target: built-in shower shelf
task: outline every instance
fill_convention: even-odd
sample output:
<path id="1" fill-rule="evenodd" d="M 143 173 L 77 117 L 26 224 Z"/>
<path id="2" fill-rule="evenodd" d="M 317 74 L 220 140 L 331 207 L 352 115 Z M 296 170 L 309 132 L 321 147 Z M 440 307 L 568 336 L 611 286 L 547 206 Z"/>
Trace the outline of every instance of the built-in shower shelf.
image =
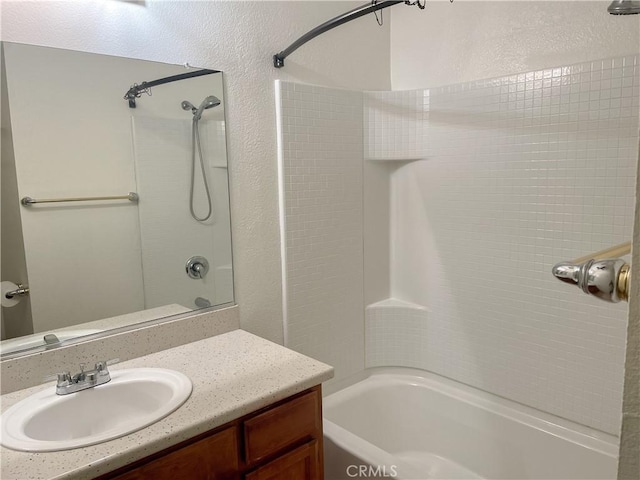
<path id="1" fill-rule="evenodd" d="M 421 305 L 406 301 L 394 298 L 388 298 L 372 304 L 367 305 L 366 309 L 373 308 L 405 308 L 418 310 L 422 310 L 426 311 L 428 309 L 426 307 Z"/>
<path id="2" fill-rule="evenodd" d="M 365 161 L 380 162 L 411 162 L 423 160 L 427 159 L 423 157 L 409 158 L 405 157 L 397 158 L 393 157 L 377 158 L 369 157 L 365 157 Z"/>

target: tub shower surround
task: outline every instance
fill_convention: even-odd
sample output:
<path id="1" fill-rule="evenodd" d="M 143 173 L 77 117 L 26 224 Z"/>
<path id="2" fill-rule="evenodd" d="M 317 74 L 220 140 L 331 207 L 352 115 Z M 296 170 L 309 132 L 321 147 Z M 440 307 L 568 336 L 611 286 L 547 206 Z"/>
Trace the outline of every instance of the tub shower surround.
<path id="1" fill-rule="evenodd" d="M 195 222 L 189 214 L 186 196 L 190 188 L 190 158 L 192 118 L 160 118 L 139 116 L 132 119 L 132 132 L 138 192 L 146 200 L 138 205 L 141 241 L 142 272 L 145 307 L 163 305 L 168 297 L 190 308 L 196 308 L 195 300 L 199 297 L 214 303 L 233 300 L 231 266 L 231 241 L 227 230 L 230 223 L 228 208 L 224 208 L 228 194 L 225 133 L 225 121 L 204 119 L 199 125 L 208 182 L 212 193 L 212 216 L 205 222 Z M 184 262 L 195 253 L 206 258 L 210 263 L 209 273 L 196 281 L 184 274 Z M 207 198 L 202 186 L 202 178 L 197 171 L 194 199 L 196 203 L 195 211 L 207 212 Z"/>
<path id="2" fill-rule="evenodd" d="M 414 90 L 406 91 L 366 92 L 364 96 L 364 129 L 366 137 L 364 143 L 365 160 L 398 160 L 402 161 L 425 158 L 428 152 L 426 123 L 429 116 L 429 102 L 430 94 L 429 90 Z"/>
<path id="3" fill-rule="evenodd" d="M 285 342 L 288 347 L 317 359 L 322 358 L 335 368 L 336 379 L 343 379 L 364 369 L 363 231 L 362 124 L 362 93 L 282 82 L 277 82 L 279 105 L 279 161 L 281 200 L 281 217 L 283 248 L 286 305 L 284 309 L 285 319 Z"/>
<path id="4" fill-rule="evenodd" d="M 365 364 L 367 368 L 390 366 L 399 366 L 417 368 L 423 368 L 425 348 L 425 342 L 429 335 L 426 330 L 429 325 L 429 312 L 425 307 L 391 298 L 367 306 L 365 310 Z"/>
<path id="5" fill-rule="evenodd" d="M 361 297 L 363 281 L 366 299 L 369 279 L 356 278 L 357 261 L 307 264 L 298 260 L 312 258 L 319 247 L 312 242 L 315 226 L 339 221 L 316 203 L 325 195 L 332 200 L 337 196 L 321 188 L 336 188 L 336 181 L 353 196 L 353 225 L 362 225 L 361 199 L 363 163 L 388 164 L 390 255 L 377 261 L 389 263 L 389 295 L 375 297 L 366 314 L 366 366 L 394 365 L 421 368 L 616 436 L 619 432 L 627 309 L 625 304 L 604 304 L 557 282 L 550 274 L 552 264 L 628 240 L 631 236 L 637 160 L 640 70 L 637 54 L 413 92 L 348 92 L 320 88 L 324 96 L 346 95 L 361 96 L 363 108 L 361 118 L 343 119 L 336 131 L 344 134 L 323 147 L 317 136 L 329 132 L 326 122 L 339 115 L 314 98 L 303 96 L 318 88 L 282 83 L 280 119 L 289 132 L 281 137 L 283 179 L 298 174 L 298 191 L 307 190 L 304 203 L 293 197 L 284 181 L 284 245 L 287 328 L 306 332 L 306 341 L 290 346 L 337 367 L 336 381 L 342 377 L 339 360 L 348 358 L 354 369 L 360 352 L 314 341 L 317 337 L 361 339 L 362 310 L 337 318 L 326 310 Z M 340 254 L 340 245 L 350 245 L 352 255 L 361 255 L 354 246 L 373 241 L 353 228 L 337 228 L 321 232 L 327 259 Z M 346 165 L 322 153 L 322 148 L 338 150 L 363 128 L 362 158 L 350 158 L 348 180 L 339 176 Z M 306 319 L 299 313 L 333 301 L 333 306 Z M 355 279 L 341 284 L 337 298 L 329 295 L 337 277 Z M 291 216 L 305 217 L 307 222 L 291 229 Z M 315 170 L 302 170 L 311 158 Z M 291 289 L 295 285 L 305 285 L 304 291 Z"/>

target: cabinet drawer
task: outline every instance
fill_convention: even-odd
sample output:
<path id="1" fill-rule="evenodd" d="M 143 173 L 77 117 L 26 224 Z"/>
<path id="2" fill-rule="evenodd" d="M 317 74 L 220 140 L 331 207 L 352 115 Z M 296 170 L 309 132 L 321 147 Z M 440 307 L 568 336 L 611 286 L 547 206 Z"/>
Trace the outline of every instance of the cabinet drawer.
<path id="1" fill-rule="evenodd" d="M 232 427 L 192 444 L 169 453 L 146 464 L 115 477 L 113 480 L 174 480 L 178 479 L 201 480 L 233 480 L 238 478 L 239 462 L 238 463 L 236 427 Z"/>
<path id="2" fill-rule="evenodd" d="M 255 471 L 250 473 L 245 476 L 245 480 L 319 480 L 320 476 L 318 442 L 314 440 L 280 457 Z"/>
<path id="3" fill-rule="evenodd" d="M 248 465 L 253 464 L 293 444 L 306 438 L 317 438 L 322 434 L 320 393 L 317 389 L 255 416 L 243 422 L 245 445 L 245 458 Z"/>

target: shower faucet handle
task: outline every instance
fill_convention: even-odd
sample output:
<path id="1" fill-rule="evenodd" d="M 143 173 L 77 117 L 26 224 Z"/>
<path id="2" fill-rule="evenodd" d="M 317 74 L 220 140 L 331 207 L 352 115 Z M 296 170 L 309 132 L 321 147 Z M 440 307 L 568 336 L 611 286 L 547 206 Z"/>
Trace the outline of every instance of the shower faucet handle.
<path id="1" fill-rule="evenodd" d="M 203 279 L 207 273 L 209 269 L 209 264 L 206 258 L 199 256 L 193 256 L 187 260 L 186 267 L 186 272 L 190 278 L 195 279 Z"/>
<path id="2" fill-rule="evenodd" d="M 623 300 L 628 300 L 630 272 L 630 266 L 621 259 L 608 259 L 600 260 L 590 259 L 583 263 L 563 262 L 554 265 L 552 272 L 555 277 L 564 282 L 576 285 L 585 293 L 596 297 L 608 302 L 617 303 Z"/>

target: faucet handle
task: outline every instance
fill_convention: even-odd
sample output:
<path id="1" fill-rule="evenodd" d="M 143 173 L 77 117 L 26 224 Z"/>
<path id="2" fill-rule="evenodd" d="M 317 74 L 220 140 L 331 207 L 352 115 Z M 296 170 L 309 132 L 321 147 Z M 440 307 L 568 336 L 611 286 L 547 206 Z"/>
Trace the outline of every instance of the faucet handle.
<path id="1" fill-rule="evenodd" d="M 592 295 L 609 302 L 616 303 L 622 300 L 628 300 L 629 288 L 629 275 L 630 266 L 619 258 L 598 260 L 590 259 L 583 263 L 567 262 L 558 263 L 553 267 L 552 272 L 555 277 L 567 283 L 577 285 L 584 293 Z"/>
<path id="2" fill-rule="evenodd" d="M 100 361 L 95 363 L 95 370 L 101 375 L 109 375 L 108 366 L 113 365 L 119 362 L 120 360 L 119 358 L 115 358 L 107 361 Z"/>
<path id="3" fill-rule="evenodd" d="M 70 382 L 71 380 L 71 375 L 69 371 L 64 371 L 57 374 L 48 375 L 42 378 L 43 382 L 47 382 L 56 380 L 59 384 L 65 382 L 65 381 Z"/>
<path id="4" fill-rule="evenodd" d="M 119 358 L 115 358 L 105 361 L 104 360 L 102 361 L 96 362 L 96 367 L 101 366 L 110 366 L 116 364 L 120 362 L 120 360 Z"/>
<path id="5" fill-rule="evenodd" d="M 73 380 L 69 371 L 65 371 L 58 374 L 57 375 L 57 382 L 59 385 L 62 384 L 69 383 Z"/>

